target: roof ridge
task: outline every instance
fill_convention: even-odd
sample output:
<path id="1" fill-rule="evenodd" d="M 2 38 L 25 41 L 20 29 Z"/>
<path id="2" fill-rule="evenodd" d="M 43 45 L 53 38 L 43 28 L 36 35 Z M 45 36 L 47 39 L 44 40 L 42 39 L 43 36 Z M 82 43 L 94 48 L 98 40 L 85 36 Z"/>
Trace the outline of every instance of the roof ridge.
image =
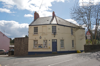
<path id="1" fill-rule="evenodd" d="M 41 18 L 48 18 L 46 17 L 38 17 Z M 53 16 L 49 16 L 47 17 L 51 17 Z"/>

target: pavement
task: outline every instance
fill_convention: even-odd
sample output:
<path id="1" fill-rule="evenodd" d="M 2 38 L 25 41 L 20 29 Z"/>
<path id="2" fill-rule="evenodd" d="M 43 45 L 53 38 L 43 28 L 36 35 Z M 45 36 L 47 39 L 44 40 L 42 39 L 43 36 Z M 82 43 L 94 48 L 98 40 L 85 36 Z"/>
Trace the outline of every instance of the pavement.
<path id="1" fill-rule="evenodd" d="M 100 66 L 100 51 L 96 52 L 90 53 L 80 53 L 68 54 L 54 55 L 50 56 L 52 55 L 44 56 L 40 56 L 34 57 L 36 56 L 26 57 L 8 57 L 7 55 L 3 55 L 1 56 L 0 54 L 0 66 Z"/>

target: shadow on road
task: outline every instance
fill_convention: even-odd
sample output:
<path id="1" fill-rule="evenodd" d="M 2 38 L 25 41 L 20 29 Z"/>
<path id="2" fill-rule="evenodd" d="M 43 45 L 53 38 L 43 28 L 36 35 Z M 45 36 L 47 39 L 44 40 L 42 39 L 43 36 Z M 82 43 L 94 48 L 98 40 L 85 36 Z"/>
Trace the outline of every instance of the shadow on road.
<path id="1" fill-rule="evenodd" d="M 72 54 L 72 53 L 56 53 L 56 54 L 36 54 L 36 55 L 27 55 L 27 56 L 10 56 L 10 57 L 15 57 L 15 58 L 50 57 L 50 56 L 66 55 L 66 54 Z M 9 56 L 8 57 L 9 57 Z"/>
<path id="2" fill-rule="evenodd" d="M 77 54 L 76 57 L 81 57 L 86 58 L 95 59 L 99 61 L 100 61 L 100 51 L 96 52 L 85 53 Z"/>

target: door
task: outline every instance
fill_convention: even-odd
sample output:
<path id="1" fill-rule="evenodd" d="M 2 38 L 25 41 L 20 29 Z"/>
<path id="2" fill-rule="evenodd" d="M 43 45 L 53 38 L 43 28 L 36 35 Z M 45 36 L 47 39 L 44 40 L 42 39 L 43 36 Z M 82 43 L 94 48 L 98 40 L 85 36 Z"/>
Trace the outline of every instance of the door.
<path id="1" fill-rule="evenodd" d="M 52 39 L 52 52 L 57 52 L 57 39 Z"/>

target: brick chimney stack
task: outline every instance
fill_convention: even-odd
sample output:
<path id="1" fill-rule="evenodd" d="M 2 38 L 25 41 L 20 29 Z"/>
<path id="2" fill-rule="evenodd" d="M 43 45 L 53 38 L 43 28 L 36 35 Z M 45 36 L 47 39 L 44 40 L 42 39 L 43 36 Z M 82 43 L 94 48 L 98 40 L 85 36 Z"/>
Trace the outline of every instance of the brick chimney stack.
<path id="1" fill-rule="evenodd" d="M 38 17 L 39 19 L 39 15 L 35 10 L 34 17 L 34 19 L 35 21 Z"/>
<path id="2" fill-rule="evenodd" d="M 52 15 L 53 17 L 56 16 L 54 11 L 53 10 Z"/>

